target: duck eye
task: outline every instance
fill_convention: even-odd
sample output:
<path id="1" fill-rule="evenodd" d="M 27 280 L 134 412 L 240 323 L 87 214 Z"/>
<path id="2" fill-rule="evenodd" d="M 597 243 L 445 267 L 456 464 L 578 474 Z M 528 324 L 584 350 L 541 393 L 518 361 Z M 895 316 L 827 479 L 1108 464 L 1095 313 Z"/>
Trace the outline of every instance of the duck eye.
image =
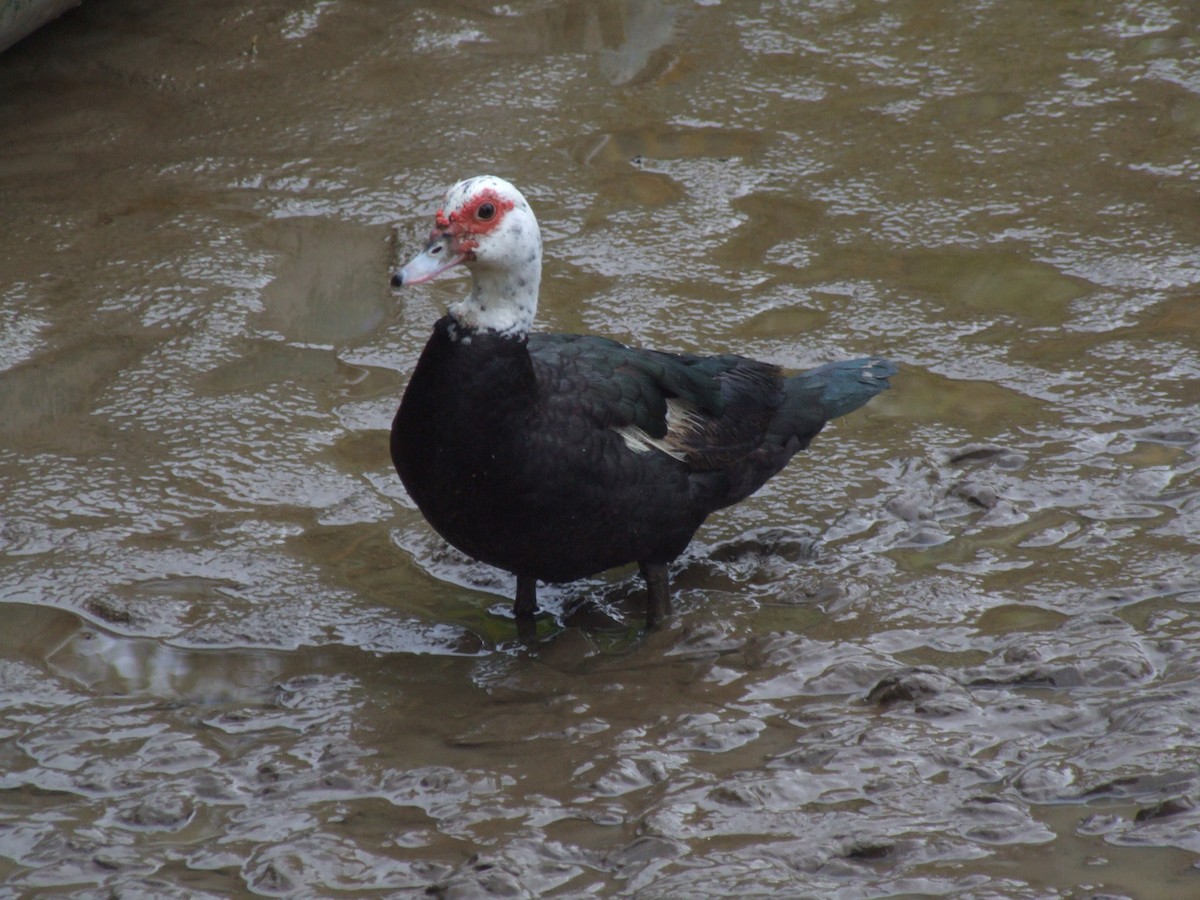
<path id="1" fill-rule="evenodd" d="M 485 221 L 492 219 L 494 217 L 496 210 L 495 206 L 490 202 L 484 202 L 478 209 L 476 214 L 479 219 Z"/>

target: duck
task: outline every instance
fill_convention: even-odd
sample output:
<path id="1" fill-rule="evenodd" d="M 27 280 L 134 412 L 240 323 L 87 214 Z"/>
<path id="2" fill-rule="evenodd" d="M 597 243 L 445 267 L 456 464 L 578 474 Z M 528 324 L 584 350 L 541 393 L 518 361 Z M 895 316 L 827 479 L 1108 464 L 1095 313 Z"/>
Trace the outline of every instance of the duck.
<path id="1" fill-rule="evenodd" d="M 399 478 L 424 518 L 445 541 L 469 557 L 517 576 L 512 615 L 527 631 L 536 614 L 538 583 L 566 583 L 635 563 L 646 585 L 646 626 L 650 630 L 672 614 L 670 569 L 709 514 L 748 498 L 811 442 L 829 420 L 846 415 L 888 388 L 898 366 L 877 356 L 836 362 L 788 375 L 779 366 L 734 354 L 700 355 L 636 348 L 602 336 L 534 332 L 541 280 L 543 245 L 537 219 L 523 194 L 507 180 L 489 175 L 462 179 L 448 190 L 425 245 L 390 277 L 393 288 L 406 290 L 463 265 L 472 277 L 470 292 L 437 321 L 410 377 L 390 430 L 390 453 Z"/>

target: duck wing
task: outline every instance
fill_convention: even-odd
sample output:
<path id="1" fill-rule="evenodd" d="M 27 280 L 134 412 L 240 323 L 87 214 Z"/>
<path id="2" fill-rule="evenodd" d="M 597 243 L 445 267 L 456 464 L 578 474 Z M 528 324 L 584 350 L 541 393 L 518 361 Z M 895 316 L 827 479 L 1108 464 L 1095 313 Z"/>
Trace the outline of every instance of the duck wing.
<path id="1" fill-rule="evenodd" d="M 637 349 L 601 337 L 557 334 L 530 336 L 529 348 L 541 390 L 540 403 L 554 417 L 577 421 L 577 427 L 608 428 L 623 438 L 626 447 L 635 454 L 660 453 L 672 457 L 693 473 L 720 473 L 722 487 L 714 501 L 719 507 L 730 504 L 753 492 L 817 435 L 829 419 L 846 414 L 888 387 L 888 379 L 897 369 L 892 363 L 874 358 L 837 362 L 787 377 L 777 366 L 736 355 L 701 356 Z"/>

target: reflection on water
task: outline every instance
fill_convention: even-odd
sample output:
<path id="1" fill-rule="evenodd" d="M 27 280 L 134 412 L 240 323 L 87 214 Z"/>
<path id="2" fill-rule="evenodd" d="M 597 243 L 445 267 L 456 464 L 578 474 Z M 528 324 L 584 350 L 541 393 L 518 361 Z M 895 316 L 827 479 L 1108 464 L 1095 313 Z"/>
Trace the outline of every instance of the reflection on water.
<path id="1" fill-rule="evenodd" d="M 0 879 L 15 893 L 176 897 L 381 891 L 399 895 L 876 896 L 1196 896 L 1198 874 L 1200 511 L 1200 246 L 1195 197 L 1200 106 L 1196 11 L 1186 3 L 832 5 L 615 0 L 557 3 L 159 5 L 112 0 L 81 8 L 0 58 L 0 785 Z M 521 644 L 506 613 L 510 580 L 451 551 L 425 526 L 390 469 L 386 429 L 431 323 L 464 286 L 458 277 L 398 296 L 386 287 L 391 258 L 420 242 L 444 186 L 483 170 L 509 176 L 535 203 L 547 243 L 541 323 L 675 350 L 737 350 L 795 367 L 870 351 L 903 363 L 893 391 L 829 429 L 783 478 L 706 525 L 676 573 L 679 615 L 658 633 L 638 631 L 639 586 L 628 571 L 548 590 L 537 641 Z"/>

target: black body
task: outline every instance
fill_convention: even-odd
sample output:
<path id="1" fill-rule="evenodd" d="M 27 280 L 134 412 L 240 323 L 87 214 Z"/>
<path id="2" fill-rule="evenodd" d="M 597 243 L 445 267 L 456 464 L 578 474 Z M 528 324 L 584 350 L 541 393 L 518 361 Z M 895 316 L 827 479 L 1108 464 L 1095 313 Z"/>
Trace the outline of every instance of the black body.
<path id="1" fill-rule="evenodd" d="M 665 564 L 680 555 L 708 513 L 747 497 L 811 441 L 828 419 L 857 407 L 886 386 L 896 367 L 882 360 L 855 360 L 785 378 L 777 367 L 736 356 L 699 357 L 638 350 L 598 337 L 535 334 L 525 339 L 461 330 L 449 315 L 438 322 L 412 376 L 391 428 L 391 456 L 407 491 L 436 531 L 462 553 L 518 575 L 517 615 L 533 614 L 536 581 L 565 582 L 638 561 L 651 589 L 650 622 L 655 620 L 655 581 L 660 581 L 659 613 L 669 610 Z M 668 441 L 671 455 L 658 448 L 632 449 L 618 430 L 634 426 L 653 439 Z M 687 414 L 668 420 L 667 400 Z"/>

